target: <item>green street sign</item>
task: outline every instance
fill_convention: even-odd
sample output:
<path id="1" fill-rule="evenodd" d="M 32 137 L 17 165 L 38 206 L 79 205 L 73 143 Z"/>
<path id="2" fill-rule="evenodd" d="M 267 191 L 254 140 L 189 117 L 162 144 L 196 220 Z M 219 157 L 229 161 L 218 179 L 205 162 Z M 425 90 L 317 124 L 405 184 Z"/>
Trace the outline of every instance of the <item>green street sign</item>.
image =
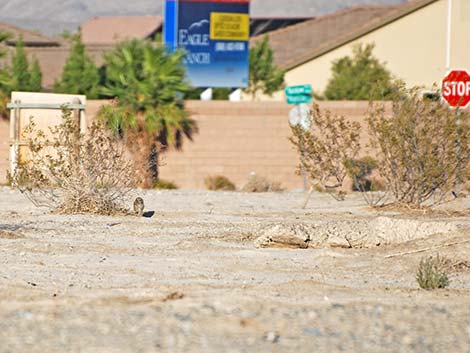
<path id="1" fill-rule="evenodd" d="M 301 95 L 311 95 L 312 93 L 312 86 L 308 84 L 306 85 L 289 86 L 285 88 L 285 92 L 286 96 Z"/>
<path id="2" fill-rule="evenodd" d="M 312 102 L 312 98 L 311 95 L 303 94 L 301 95 L 288 95 L 287 98 L 287 103 L 290 104 L 295 104 L 308 103 Z"/>

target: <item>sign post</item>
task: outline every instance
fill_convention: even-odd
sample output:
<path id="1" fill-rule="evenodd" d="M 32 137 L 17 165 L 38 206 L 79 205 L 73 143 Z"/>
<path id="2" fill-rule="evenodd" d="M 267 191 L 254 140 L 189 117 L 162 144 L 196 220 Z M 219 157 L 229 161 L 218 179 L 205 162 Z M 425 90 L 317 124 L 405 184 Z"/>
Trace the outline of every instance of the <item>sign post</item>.
<path id="1" fill-rule="evenodd" d="M 288 104 L 295 104 L 296 106 L 289 112 L 289 124 L 293 127 L 300 126 L 304 130 L 309 130 L 311 125 L 310 110 L 307 104 L 308 103 L 312 102 L 312 85 L 299 85 L 297 86 L 289 86 L 285 88 L 286 99 Z M 303 179 L 303 185 L 304 193 L 307 189 L 307 176 L 303 166 L 304 150 L 303 141 L 302 139 L 298 142 L 300 143 L 301 157 L 301 172 Z"/>
<path id="2" fill-rule="evenodd" d="M 443 80 L 442 85 L 442 95 L 443 99 L 447 102 L 450 107 L 457 108 L 461 108 L 465 109 L 469 105 L 470 101 L 470 75 L 468 71 L 464 70 L 451 70 Z M 460 111 L 457 114 L 457 124 L 460 124 Z M 461 182 L 459 179 L 456 186 L 459 189 Z M 459 152 L 460 155 L 460 137 L 459 139 L 458 144 Z M 455 198 L 458 192 L 452 191 Z"/>

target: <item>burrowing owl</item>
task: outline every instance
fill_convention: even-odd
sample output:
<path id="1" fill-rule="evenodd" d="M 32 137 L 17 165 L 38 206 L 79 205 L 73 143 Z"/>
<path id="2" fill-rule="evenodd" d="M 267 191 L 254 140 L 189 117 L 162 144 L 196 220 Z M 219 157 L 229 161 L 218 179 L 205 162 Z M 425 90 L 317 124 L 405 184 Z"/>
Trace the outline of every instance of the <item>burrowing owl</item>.
<path id="1" fill-rule="evenodd" d="M 133 206 L 134 212 L 137 214 L 135 215 L 141 216 L 143 215 L 144 207 L 144 202 L 142 198 L 141 197 L 137 197 L 134 202 Z"/>

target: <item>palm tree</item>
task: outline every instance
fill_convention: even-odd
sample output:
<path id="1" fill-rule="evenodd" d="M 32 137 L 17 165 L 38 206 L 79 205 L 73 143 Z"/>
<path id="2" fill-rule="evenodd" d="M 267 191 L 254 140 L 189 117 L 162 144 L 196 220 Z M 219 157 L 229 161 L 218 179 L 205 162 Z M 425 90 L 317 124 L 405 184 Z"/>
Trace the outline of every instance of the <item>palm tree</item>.
<path id="1" fill-rule="evenodd" d="M 158 151 L 173 146 L 179 149 L 182 144 L 183 136 L 190 138 L 197 128 L 194 121 L 189 118 L 181 98 L 190 88 L 185 79 L 185 70 L 182 64 L 183 52 L 170 53 L 162 46 L 154 42 L 139 40 L 130 40 L 122 43 L 112 52 L 105 56 L 105 80 L 102 94 L 116 99 L 114 104 L 103 108 L 100 115 L 104 118 L 113 130 L 132 142 L 128 144 L 136 157 L 145 160 L 147 172 L 147 186 L 158 179 Z"/>

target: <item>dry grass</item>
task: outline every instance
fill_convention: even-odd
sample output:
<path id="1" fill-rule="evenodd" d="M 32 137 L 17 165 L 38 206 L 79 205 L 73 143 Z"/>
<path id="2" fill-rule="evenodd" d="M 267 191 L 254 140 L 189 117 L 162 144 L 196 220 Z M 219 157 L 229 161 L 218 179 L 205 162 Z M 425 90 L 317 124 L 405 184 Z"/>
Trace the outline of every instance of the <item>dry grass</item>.
<path id="1" fill-rule="evenodd" d="M 154 189 L 165 190 L 175 190 L 179 188 L 176 184 L 172 181 L 161 179 L 160 178 L 154 183 L 153 187 Z"/>
<path id="2" fill-rule="evenodd" d="M 245 192 L 280 192 L 284 191 L 279 182 L 274 182 L 267 179 L 267 178 L 255 175 L 251 175 L 247 183 L 243 186 L 242 191 Z"/>
<path id="3" fill-rule="evenodd" d="M 445 288 L 449 285 L 449 281 L 447 273 L 448 271 L 448 259 L 440 257 L 438 253 L 435 257 L 431 256 L 421 259 L 416 276 L 416 279 L 420 287 L 420 288 L 428 290 L 441 288 Z"/>
<path id="4" fill-rule="evenodd" d="M 452 272 L 463 272 L 470 271 L 470 261 L 466 260 L 456 259 L 450 259 L 446 257 L 442 257 L 441 259 L 443 268 L 447 271 Z"/>
<path id="5" fill-rule="evenodd" d="M 186 296 L 182 293 L 177 291 L 176 292 L 172 292 L 165 296 L 162 300 L 162 302 L 165 302 L 170 301 L 183 299 Z"/>
<path id="6" fill-rule="evenodd" d="M 463 209 L 463 210 L 442 209 L 438 209 L 428 206 L 415 206 L 405 203 L 398 202 L 394 202 L 383 205 L 373 206 L 373 209 L 377 211 L 393 211 L 403 213 L 411 216 L 418 217 L 446 217 L 455 218 L 466 217 L 470 216 L 470 210 Z"/>
<path id="7" fill-rule="evenodd" d="M 209 176 L 204 179 L 204 181 L 205 185 L 208 190 L 217 191 L 233 191 L 237 190 L 235 184 L 226 177 L 221 175 L 216 175 L 214 176 Z"/>
<path id="8" fill-rule="evenodd" d="M 24 237 L 23 235 L 17 232 L 10 231 L 6 230 L 1 230 L 0 228 L 0 239 L 12 239 L 10 240 L 17 239 L 23 239 Z"/>

